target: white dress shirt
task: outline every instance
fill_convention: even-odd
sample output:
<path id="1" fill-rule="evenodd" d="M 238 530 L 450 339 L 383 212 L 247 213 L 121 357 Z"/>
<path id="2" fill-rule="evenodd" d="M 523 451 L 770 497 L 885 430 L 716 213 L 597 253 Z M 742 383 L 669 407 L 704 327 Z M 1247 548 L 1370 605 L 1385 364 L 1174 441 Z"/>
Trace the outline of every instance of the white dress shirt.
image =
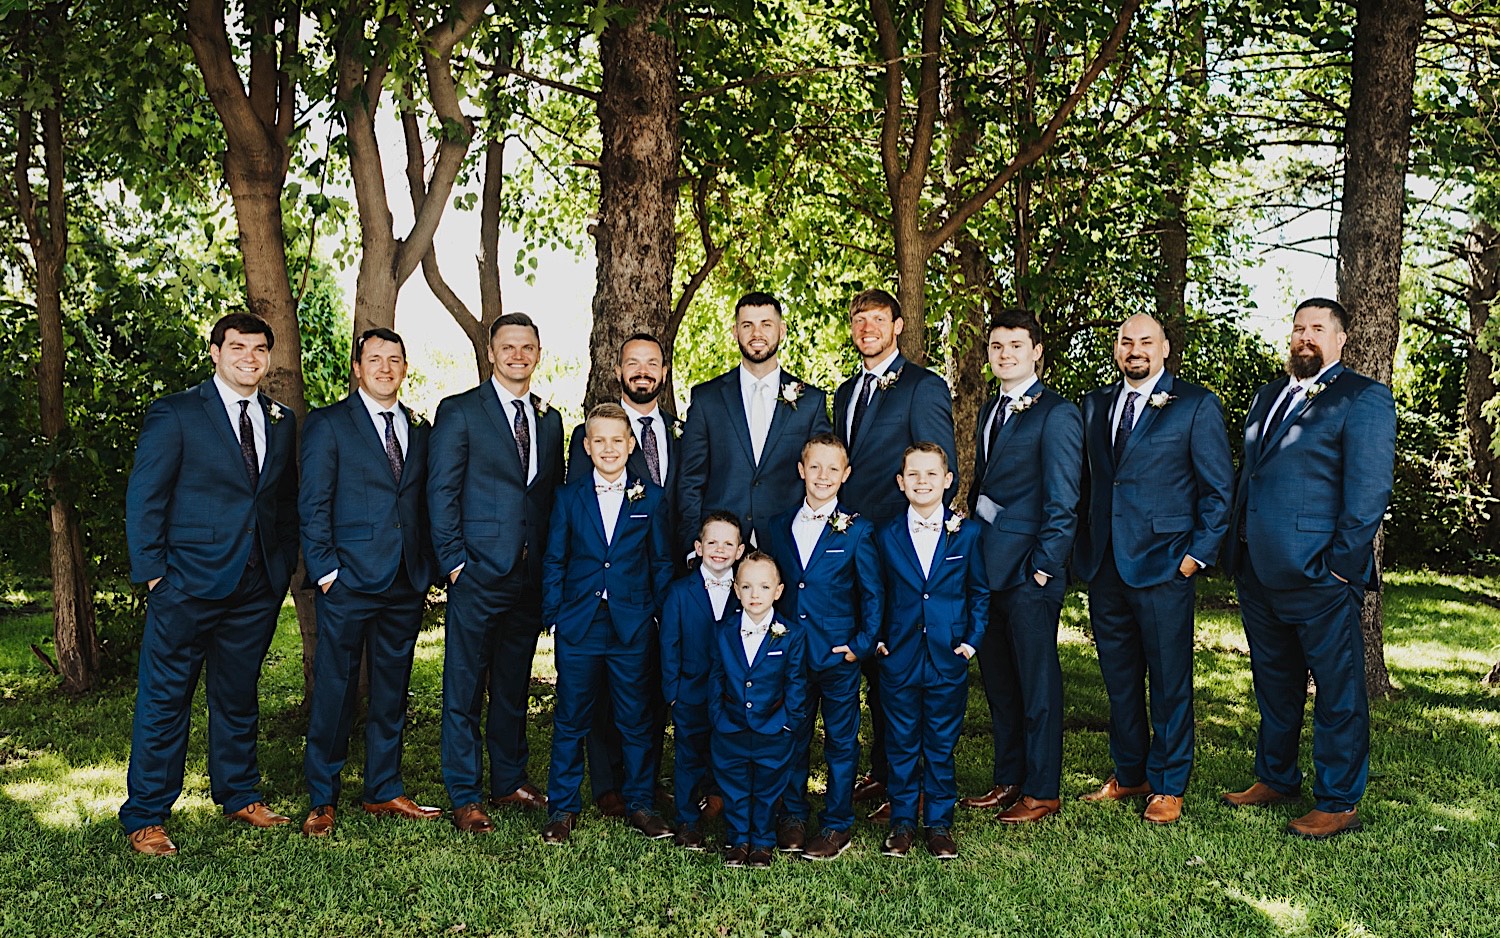
<path id="1" fill-rule="evenodd" d="M 831 502 L 820 509 L 814 510 L 805 499 L 792 523 L 792 532 L 799 554 L 802 566 L 805 570 L 821 535 L 827 526 L 829 517 L 837 510 L 837 502 Z"/>
<path id="2" fill-rule="evenodd" d="M 715 576 L 706 565 L 702 565 L 699 569 L 705 584 L 705 588 L 709 596 L 715 620 L 722 620 L 731 590 L 729 585 L 718 586 L 708 581 L 721 579 Z M 733 567 L 725 570 L 723 579 L 727 580 L 732 583 L 734 575 Z"/>
<path id="3" fill-rule="evenodd" d="M 605 480 L 596 468 L 592 475 L 607 546 L 611 542 L 624 500 L 624 489 L 626 485 L 626 476 L 623 472 L 614 483 Z"/>
<path id="4" fill-rule="evenodd" d="M 740 377 L 740 387 L 755 459 L 759 462 L 780 393 L 782 372 L 779 366 L 763 377 L 758 379 L 747 370 L 742 363 L 739 369 Z M 757 419 L 757 405 L 761 408 L 760 419 Z"/>
<path id="5" fill-rule="evenodd" d="M 1315 376 L 1304 379 L 1291 379 L 1283 390 L 1276 398 L 1266 413 L 1266 417 L 1262 424 L 1262 434 L 1264 434 L 1266 426 L 1284 398 L 1288 396 L 1294 386 L 1300 388 L 1301 400 L 1306 401 L 1306 392 L 1316 385 L 1323 375 L 1339 361 L 1336 360 L 1325 365 Z M 1283 416 L 1283 423 L 1289 417 L 1293 408 L 1289 407 L 1286 415 Z"/>
<path id="6" fill-rule="evenodd" d="M 878 379 L 887 372 L 899 353 L 899 349 L 894 346 L 888 356 L 873 368 L 864 365 L 855 376 L 856 382 L 853 389 L 854 393 L 849 402 L 846 418 L 846 440 L 852 435 L 853 422 L 856 402 L 863 394 L 866 375 L 873 375 Z M 878 389 L 878 382 L 871 392 L 871 401 Z"/>
<path id="7" fill-rule="evenodd" d="M 1122 377 L 1122 387 L 1112 407 L 1109 439 L 1112 445 L 1119 426 L 1124 410 L 1125 402 L 1130 392 L 1135 392 L 1139 394 L 1135 401 L 1134 423 L 1132 425 L 1132 433 L 1139 421 L 1165 370 L 1160 369 L 1136 386 L 1127 378 Z"/>
<path id="8" fill-rule="evenodd" d="M 1001 390 L 1001 396 L 1011 398 L 1008 410 L 1013 414 L 1016 402 L 1021 398 L 1026 396 L 1039 379 L 1033 374 L 1030 379 L 1013 390 L 1009 391 Z M 1000 419 L 1000 408 L 997 404 L 983 428 L 980 439 L 984 441 L 986 459 L 989 459 L 989 449 L 990 429 L 996 420 Z"/>
<path id="9" fill-rule="evenodd" d="M 492 376 L 491 383 L 498 396 L 507 426 L 513 426 L 515 411 L 512 401 L 520 400 L 523 405 L 522 410 L 530 431 L 529 463 L 526 468 L 528 485 L 535 479 L 538 469 L 538 439 L 537 434 L 538 422 L 528 395 L 524 397 L 518 397 L 502 386 L 498 380 Z"/>
<path id="10" fill-rule="evenodd" d="M 258 391 L 248 396 L 242 396 L 228 386 L 216 373 L 213 381 L 228 415 L 230 425 L 236 439 L 239 440 L 240 426 L 240 401 L 248 401 L 250 405 L 247 410 L 252 428 L 259 470 L 264 468 L 267 445 L 267 429 L 265 412 L 258 401 Z"/>
<path id="11" fill-rule="evenodd" d="M 382 414 L 389 411 L 394 414 L 392 425 L 403 456 L 409 454 L 409 422 L 398 401 L 389 407 L 382 406 L 361 387 L 358 393 L 376 429 L 378 437 L 383 445 L 385 438 L 385 420 Z"/>
<path id="12" fill-rule="evenodd" d="M 668 478 L 669 452 L 666 420 L 658 405 L 654 405 L 649 412 L 643 413 L 633 409 L 633 405 L 624 398 L 619 401 L 629 417 L 639 449 L 643 443 L 641 419 L 645 417 L 652 418 L 650 429 L 656 439 L 659 467 L 663 486 Z"/>
<path id="13" fill-rule="evenodd" d="M 929 576 L 945 518 L 941 505 L 934 507 L 932 517 L 928 519 L 923 518 L 915 508 L 909 507 L 907 512 L 908 528 L 924 577 Z M 918 522 L 924 522 L 930 525 L 935 520 L 938 529 L 918 528 Z"/>
<path id="14" fill-rule="evenodd" d="M 768 610 L 759 622 L 755 622 L 748 612 L 741 612 L 740 635 L 747 665 L 753 665 L 755 657 L 769 632 L 769 628 L 773 620 L 774 610 Z M 747 629 L 757 630 L 750 634 L 746 634 Z"/>

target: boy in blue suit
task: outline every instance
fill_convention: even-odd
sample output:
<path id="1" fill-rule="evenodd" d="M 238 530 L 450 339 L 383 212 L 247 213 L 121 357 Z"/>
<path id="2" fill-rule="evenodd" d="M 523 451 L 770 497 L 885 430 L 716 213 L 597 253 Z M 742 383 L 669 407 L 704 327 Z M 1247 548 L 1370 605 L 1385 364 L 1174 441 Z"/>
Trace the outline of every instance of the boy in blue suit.
<path id="1" fill-rule="evenodd" d="M 967 703 L 968 662 L 982 643 L 988 617 L 989 595 L 981 546 L 981 526 L 943 508 L 944 490 L 953 482 L 945 451 L 935 443 L 916 443 L 907 449 L 898 482 L 908 501 L 908 511 L 878 528 L 877 541 L 885 571 L 884 623 L 879 647 L 890 769 L 891 823 L 881 851 L 888 856 L 906 856 L 914 843 L 920 803 L 929 852 L 940 861 L 957 858 L 957 844 L 950 832 L 957 793 L 954 755 Z"/>
<path id="2" fill-rule="evenodd" d="M 804 717 L 806 697 L 806 646 L 803 631 L 775 615 L 773 605 L 784 589 L 780 573 L 771 555 L 756 550 L 740 562 L 734 587 L 743 610 L 737 623 L 732 619 L 717 631 L 709 682 L 708 705 L 711 719 L 713 768 L 724 797 L 724 815 L 729 846 L 723 858 L 727 867 L 769 868 L 773 858 L 775 804 L 785 789 L 794 743 Z"/>
<path id="3" fill-rule="evenodd" d="M 705 518 L 694 550 L 702 562 L 698 570 L 670 584 L 663 606 L 660 634 L 663 697 L 671 710 L 674 727 L 674 783 L 677 817 L 674 844 L 696 852 L 706 848 L 699 824 L 702 815 L 698 794 L 708 787 L 710 755 L 710 724 L 708 712 L 709 676 L 718 628 L 724 617 L 740 611 L 733 593 L 734 565 L 744 553 L 739 519 L 729 512 L 714 511 Z"/>
<path id="4" fill-rule="evenodd" d="M 654 769 L 650 755 L 651 724 L 647 690 L 639 681 L 649 662 L 662 600 L 672 574 L 668 517 L 662 490 L 647 480 L 626 478 L 627 459 L 636 442 L 627 417 L 620 405 L 605 403 L 590 410 L 584 446 L 594 466 L 593 473 L 562 488 L 553 507 L 543 569 L 543 621 L 555 629 L 557 685 L 548 797 L 551 813 L 541 835 L 546 844 L 567 842 L 580 814 L 585 742 L 590 732 L 595 694 L 605 676 L 626 763 L 625 797 L 630 825 L 654 840 L 671 836 L 671 829 L 652 807 Z"/>
<path id="5" fill-rule="evenodd" d="M 806 860 L 832 860 L 850 846 L 853 817 L 853 794 L 859 751 L 861 661 L 871 657 L 882 616 L 883 583 L 873 524 L 840 504 L 840 489 L 851 473 L 846 450 L 838 436 L 821 433 L 804 446 L 798 469 L 805 482 L 804 504 L 772 519 L 758 538 L 786 574 L 789 585 L 777 603 L 777 612 L 806 631 L 808 650 L 808 713 L 798 737 L 777 837 L 779 850 L 802 853 Z M 808 810 L 807 789 L 814 722 L 821 703 L 825 733 L 824 753 L 828 763 L 828 781 L 818 836 L 804 843 Z"/>

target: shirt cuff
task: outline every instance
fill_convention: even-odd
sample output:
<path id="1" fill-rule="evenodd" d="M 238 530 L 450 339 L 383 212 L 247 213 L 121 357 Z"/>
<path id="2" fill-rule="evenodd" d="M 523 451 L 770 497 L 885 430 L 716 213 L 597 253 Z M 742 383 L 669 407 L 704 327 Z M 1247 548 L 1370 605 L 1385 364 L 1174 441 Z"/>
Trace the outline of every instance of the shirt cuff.
<path id="1" fill-rule="evenodd" d="M 317 586 L 324 586 L 332 583 L 339 577 L 339 569 L 335 568 L 334 570 L 317 581 Z"/>
<path id="2" fill-rule="evenodd" d="M 450 580 L 453 575 L 458 573 L 463 570 L 466 565 L 461 563 L 453 569 L 449 571 Z"/>
<path id="3" fill-rule="evenodd" d="M 1199 570 L 1205 569 L 1207 565 L 1197 558 L 1188 553 L 1185 557 L 1193 562 Z"/>

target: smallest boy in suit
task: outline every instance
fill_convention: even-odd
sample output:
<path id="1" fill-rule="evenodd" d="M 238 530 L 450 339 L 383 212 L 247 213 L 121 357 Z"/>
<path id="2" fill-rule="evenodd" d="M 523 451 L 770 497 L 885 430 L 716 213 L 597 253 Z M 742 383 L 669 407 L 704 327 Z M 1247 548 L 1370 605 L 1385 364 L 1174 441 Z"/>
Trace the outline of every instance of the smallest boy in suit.
<path id="1" fill-rule="evenodd" d="M 733 592 L 735 563 L 744 555 L 739 518 L 730 512 L 714 511 L 706 515 L 694 546 L 701 563 L 697 571 L 672 583 L 664 599 L 660 633 L 663 698 L 667 701 L 674 725 L 674 784 L 677 820 L 674 844 L 692 851 L 704 851 L 706 843 L 698 825 L 703 812 L 698 797 L 708 789 L 710 756 L 709 677 L 721 621 L 740 610 Z"/>
<path id="2" fill-rule="evenodd" d="M 897 481 L 908 502 L 908 512 L 881 525 L 876 538 L 886 572 L 885 622 L 877 652 L 882 655 L 880 679 L 885 708 L 890 775 L 887 783 L 892 807 L 890 830 L 881 850 L 886 856 L 906 856 L 915 840 L 917 812 L 924 814 L 927 848 L 937 860 L 956 859 L 958 847 L 950 832 L 957 794 L 954 755 L 967 703 L 968 662 L 981 644 L 988 616 L 989 594 L 981 546 L 981 526 L 942 508 L 943 492 L 953 482 L 945 451 L 935 443 L 919 442 L 907 448 Z"/>
<path id="3" fill-rule="evenodd" d="M 736 628 L 734 618 L 717 631 L 710 676 L 708 705 L 711 718 L 713 769 L 723 794 L 728 848 L 723 858 L 726 867 L 769 868 L 775 840 L 775 806 L 785 789 L 795 740 L 804 717 L 807 681 L 804 633 L 775 614 L 773 604 L 784 590 L 780 572 L 770 555 L 755 550 L 740 563 L 734 587 L 743 609 Z"/>
<path id="4" fill-rule="evenodd" d="M 662 489 L 646 480 L 627 478 L 626 463 L 635 443 L 627 416 L 618 404 L 596 405 L 587 416 L 584 446 L 595 471 L 562 487 L 553 506 L 543 567 L 543 621 L 555 628 L 557 688 L 548 794 L 551 813 L 541 835 L 546 844 L 566 843 L 580 813 L 585 748 L 598 688 L 607 687 L 621 738 L 626 770 L 625 791 L 629 824 L 651 839 L 671 837 L 671 828 L 652 808 L 654 768 L 650 754 L 649 690 L 639 680 L 650 659 L 661 602 L 672 575 L 668 513 Z"/>

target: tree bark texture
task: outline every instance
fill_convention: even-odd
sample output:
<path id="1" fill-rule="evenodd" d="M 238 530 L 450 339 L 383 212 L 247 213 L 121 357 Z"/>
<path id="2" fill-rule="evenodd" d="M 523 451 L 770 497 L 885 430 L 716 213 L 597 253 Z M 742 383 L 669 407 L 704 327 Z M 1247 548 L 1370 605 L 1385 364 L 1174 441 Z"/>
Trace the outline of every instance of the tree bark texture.
<path id="1" fill-rule="evenodd" d="M 1468 432 L 1471 457 L 1474 465 L 1472 483 L 1476 494 L 1488 499 L 1485 509 L 1487 517 L 1482 536 L 1482 544 L 1492 552 L 1500 552 L 1500 456 L 1495 451 L 1495 428 L 1482 409 L 1496 397 L 1495 362 L 1487 334 L 1493 305 L 1500 294 L 1500 232 L 1483 220 L 1475 220 L 1461 247 L 1469 268 L 1469 287 L 1465 295 L 1470 336 L 1465 366 L 1465 422 Z"/>
<path id="2" fill-rule="evenodd" d="M 1344 181 L 1338 235 L 1338 292 L 1351 317 L 1350 337 L 1343 356 L 1347 366 L 1380 382 L 1390 383 L 1401 324 L 1398 305 L 1406 186 L 1405 177 L 1410 144 L 1416 54 L 1425 16 L 1423 0 L 1358 0 L 1353 53 L 1352 83 L 1344 136 L 1345 156 Z M 1372 697 L 1387 697 L 1393 689 L 1384 659 L 1380 593 L 1371 591 L 1366 598 L 1362 619 L 1365 644 L 1367 689 Z M 1376 537 L 1376 564 L 1382 560 L 1383 537 Z"/>

